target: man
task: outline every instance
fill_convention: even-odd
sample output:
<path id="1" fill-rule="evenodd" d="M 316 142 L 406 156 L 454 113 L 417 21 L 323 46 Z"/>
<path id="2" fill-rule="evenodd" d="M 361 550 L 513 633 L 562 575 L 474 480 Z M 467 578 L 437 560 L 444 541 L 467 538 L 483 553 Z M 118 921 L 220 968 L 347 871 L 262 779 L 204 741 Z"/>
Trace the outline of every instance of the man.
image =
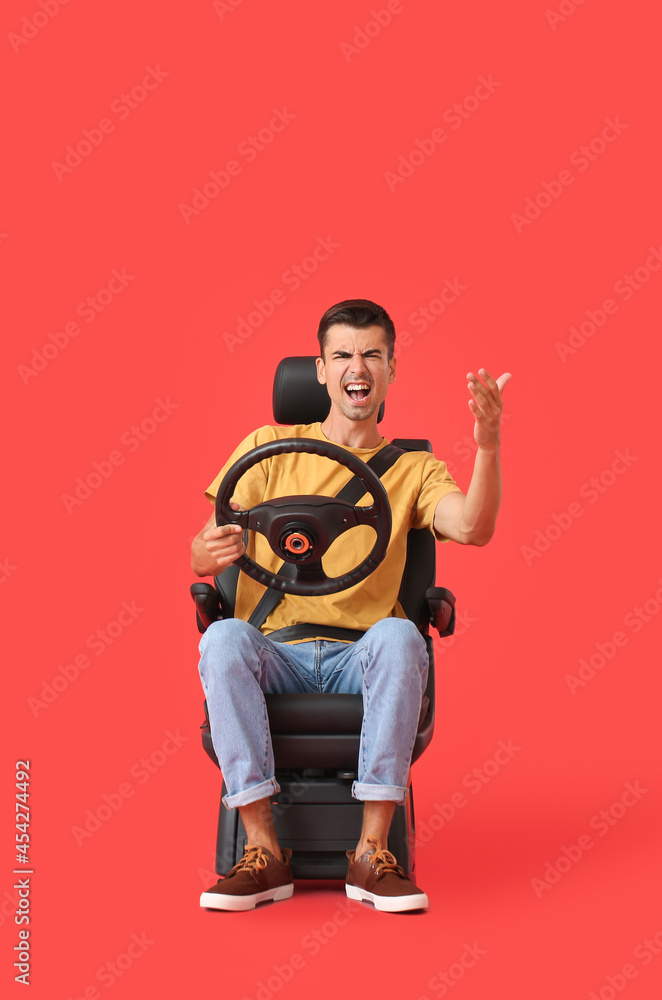
<path id="1" fill-rule="evenodd" d="M 239 808 L 249 843 L 242 861 L 220 882 L 202 895 L 201 906 L 223 909 L 248 909 L 265 899 L 285 899 L 292 895 L 291 852 L 278 844 L 271 813 L 271 799 L 278 790 L 263 692 L 308 691 L 364 694 L 364 718 L 354 796 L 364 802 L 362 831 L 355 852 L 348 852 L 347 895 L 391 912 L 427 907 L 427 895 L 410 881 L 385 846 L 395 806 L 407 796 L 407 778 L 429 663 L 424 640 L 397 603 L 409 529 L 427 526 L 439 540 L 484 546 L 493 535 L 501 494 L 499 459 L 501 392 L 511 374 L 494 379 L 483 369 L 467 375 L 477 452 L 471 483 L 465 496 L 449 475 L 445 464 L 426 453 L 404 453 L 382 477 L 393 513 L 393 529 L 386 558 L 366 580 L 348 590 L 326 597 L 285 596 L 259 630 L 246 622 L 264 589 L 240 573 L 235 619 L 213 623 L 201 639 L 200 673 L 208 704 L 213 742 L 226 783 L 225 807 Z M 318 329 L 317 380 L 326 385 L 331 401 L 329 415 L 322 424 L 261 428 L 241 444 L 205 494 L 213 502 L 223 474 L 238 457 L 264 441 L 294 436 L 332 441 L 368 462 L 386 443 L 377 428 L 378 409 L 396 375 L 395 329 L 383 307 L 361 299 L 342 301 L 325 312 Z M 348 470 L 321 457 L 293 454 L 275 457 L 252 468 L 238 484 L 232 506 L 247 508 L 275 496 L 317 493 L 335 497 L 348 478 Z M 192 568 L 200 576 L 218 575 L 246 551 L 238 525 L 216 525 L 214 514 L 192 545 Z M 334 577 L 356 566 L 368 552 L 375 535 L 364 525 L 335 541 L 325 558 L 325 573 Z M 269 640 L 269 633 L 304 621 L 320 627 L 315 638 L 294 644 Z M 278 559 L 260 534 L 250 540 L 249 555 L 269 570 L 276 570 Z M 329 640 L 324 625 L 355 629 L 366 634 L 354 644 Z"/>

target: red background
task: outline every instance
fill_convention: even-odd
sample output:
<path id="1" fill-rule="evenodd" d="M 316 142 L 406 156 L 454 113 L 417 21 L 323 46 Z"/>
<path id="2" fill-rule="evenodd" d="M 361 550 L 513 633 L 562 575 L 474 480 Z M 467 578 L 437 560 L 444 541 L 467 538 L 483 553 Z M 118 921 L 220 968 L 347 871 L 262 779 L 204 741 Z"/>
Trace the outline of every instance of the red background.
<path id="1" fill-rule="evenodd" d="M 509 5 L 402 2 L 378 31 L 370 3 L 245 0 L 224 6 L 197 0 L 174 12 L 152 1 L 84 4 L 9 0 L 2 12 L 5 164 L 1 251 L 9 311 L 2 381 L 6 451 L 0 599 L 5 617 L 0 973 L 14 993 L 14 762 L 31 758 L 32 997 L 145 996 L 291 997 L 386 994 L 409 998 L 442 996 L 441 971 L 455 969 L 457 1000 L 627 994 L 628 1000 L 659 996 L 662 954 L 637 947 L 659 931 L 659 592 L 657 339 L 652 327 L 659 303 L 662 229 L 659 189 L 659 26 L 653 4 L 515 2 Z M 416 877 L 432 899 L 425 915 L 394 918 L 357 905 L 346 918 L 342 885 L 300 885 L 292 902 L 237 915 L 200 911 L 197 896 L 211 882 L 219 777 L 198 743 L 202 706 L 188 564 L 190 539 L 209 514 L 202 492 L 242 435 L 270 418 L 270 386 L 277 361 L 285 354 L 314 353 L 317 319 L 332 302 L 358 295 L 384 303 L 401 337 L 398 380 L 389 393 L 386 436 L 428 436 L 466 489 L 472 469 L 463 439 L 473 431 L 464 374 L 483 365 L 494 375 L 510 370 L 503 438 L 504 499 L 496 537 L 487 548 L 440 547 L 438 582 L 454 589 L 463 618 L 449 649 L 439 647 L 436 739 L 414 773 L 421 843 Z M 208 205 L 185 221 L 181 207 L 233 158 L 242 169 Z M 277 287 L 286 300 L 231 351 L 224 337 Z M 533 881 L 586 834 L 594 845 L 556 883 L 536 893 Z M 520 748 L 475 796 L 463 778 L 492 757 L 502 739 Z M 133 277 L 91 323 L 76 313 L 79 304 L 108 286 L 114 268 Z M 128 797 L 95 834 L 77 843 L 73 829 L 128 782 Z M 600 836 L 591 818 L 621 799 L 627 782 L 648 790 Z M 124 601 L 143 609 L 99 655 L 87 639 L 116 619 Z M 284 274 L 311 254 L 319 237 L 338 246 L 295 290 Z M 273 118 L 275 108 L 294 116 L 252 160 L 238 150 Z M 96 975 L 125 952 L 134 933 L 152 942 L 119 977 Z M 466 287 L 424 330 L 421 315 L 449 279 Z M 108 130 L 69 170 L 54 167 L 104 118 Z M 601 322 L 573 353 L 558 353 L 589 310 Z M 109 473 L 82 503 L 64 504 L 96 464 Z M 83 653 L 89 662 L 47 705 L 43 692 Z M 586 658 L 600 664 L 599 642 L 610 656 L 573 694 L 567 680 Z M 420 140 L 429 153 L 401 184 L 389 179 Z M 459 789 L 468 802 L 437 832 L 428 823 Z M 122 95 L 141 85 L 149 66 L 158 73 L 128 112 Z M 576 151 L 601 136 L 607 118 L 618 125 L 584 162 Z M 474 942 L 485 954 L 461 976 L 457 963 Z M 149 423 L 158 398 L 173 404 L 167 420 Z M 160 752 L 169 731 L 187 738 L 174 754 Z M 613 286 L 643 267 L 628 299 Z M 467 116 L 457 128 L 446 111 L 466 100 Z M 318 955 L 306 936 L 323 927 Z M 618 305 L 612 315 L 595 313 L 608 298 Z M 296 952 L 304 962 L 290 977 L 286 967 Z M 130 427 L 143 424 L 143 441 L 136 446 Z M 53 341 L 76 320 L 81 332 Z M 429 136 L 441 127 L 447 140 L 435 146 Z M 620 450 L 629 459 L 608 473 Z"/>

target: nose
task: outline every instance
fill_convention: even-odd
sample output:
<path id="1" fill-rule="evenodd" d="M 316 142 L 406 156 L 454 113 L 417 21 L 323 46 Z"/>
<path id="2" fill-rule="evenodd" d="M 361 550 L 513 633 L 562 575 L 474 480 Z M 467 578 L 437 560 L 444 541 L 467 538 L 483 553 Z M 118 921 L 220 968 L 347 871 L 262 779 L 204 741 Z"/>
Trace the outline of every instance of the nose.
<path id="1" fill-rule="evenodd" d="M 363 355 L 359 352 L 355 352 L 351 359 L 350 366 L 350 374 L 356 376 L 366 375 L 367 371 L 367 366 Z"/>

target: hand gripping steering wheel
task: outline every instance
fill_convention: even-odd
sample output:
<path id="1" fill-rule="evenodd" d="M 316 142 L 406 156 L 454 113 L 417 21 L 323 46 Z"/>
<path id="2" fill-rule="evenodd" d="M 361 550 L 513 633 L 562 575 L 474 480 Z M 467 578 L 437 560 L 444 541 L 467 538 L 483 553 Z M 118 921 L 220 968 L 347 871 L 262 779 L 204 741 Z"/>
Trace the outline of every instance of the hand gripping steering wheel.
<path id="1" fill-rule="evenodd" d="M 271 573 L 244 554 L 235 561 L 235 565 L 265 587 L 301 596 L 329 595 L 347 589 L 366 578 L 383 560 L 390 540 L 392 521 L 388 497 L 380 479 L 367 464 L 350 452 L 330 442 L 301 438 L 294 438 L 269 442 L 253 449 L 243 456 L 228 470 L 219 487 L 216 499 L 216 524 L 236 524 L 263 534 L 276 554 L 296 568 L 294 579 L 278 573 Z M 299 495 L 276 498 L 260 503 L 246 511 L 234 511 L 229 505 L 238 481 L 251 467 L 268 458 L 288 453 L 305 453 L 323 456 L 342 464 L 354 473 L 373 498 L 373 503 L 368 507 L 355 506 L 339 498 L 311 495 Z M 327 577 L 320 560 L 333 541 L 348 529 L 358 525 L 369 525 L 378 535 L 370 554 L 354 569 L 335 578 Z"/>

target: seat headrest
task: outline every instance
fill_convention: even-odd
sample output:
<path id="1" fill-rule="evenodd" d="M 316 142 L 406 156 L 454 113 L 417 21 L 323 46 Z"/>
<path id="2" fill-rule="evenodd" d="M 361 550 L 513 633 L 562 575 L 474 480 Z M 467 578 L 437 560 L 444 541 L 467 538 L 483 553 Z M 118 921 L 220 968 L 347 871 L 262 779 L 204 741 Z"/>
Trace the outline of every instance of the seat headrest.
<path id="1" fill-rule="evenodd" d="M 317 377 L 315 356 L 286 357 L 279 363 L 274 377 L 273 398 L 273 412 L 275 422 L 281 424 L 307 424 L 324 421 L 329 413 L 330 401 L 326 387 L 318 382 Z M 383 418 L 385 404 L 381 404 L 378 416 L 378 422 Z"/>

